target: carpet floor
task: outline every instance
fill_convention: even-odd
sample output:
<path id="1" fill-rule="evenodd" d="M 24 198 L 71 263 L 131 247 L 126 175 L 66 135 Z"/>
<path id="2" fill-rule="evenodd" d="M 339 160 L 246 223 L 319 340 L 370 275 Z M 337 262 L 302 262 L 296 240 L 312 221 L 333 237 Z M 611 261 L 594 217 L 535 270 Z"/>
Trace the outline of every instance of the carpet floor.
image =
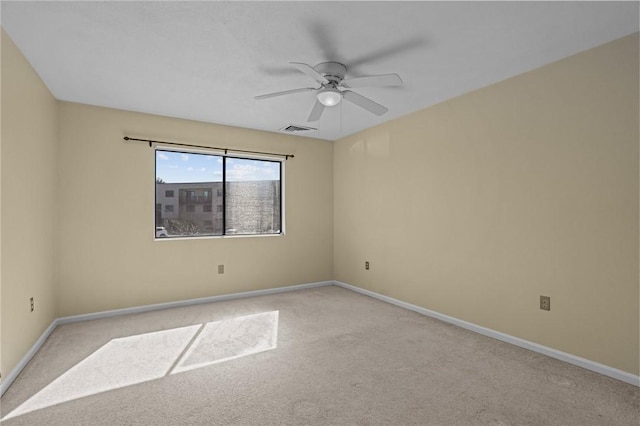
<path id="1" fill-rule="evenodd" d="M 304 290 L 108 318 L 58 326 L 0 401 L 2 425 L 451 425 L 638 425 L 640 421 L 640 389 L 616 380 L 332 285 Z"/>

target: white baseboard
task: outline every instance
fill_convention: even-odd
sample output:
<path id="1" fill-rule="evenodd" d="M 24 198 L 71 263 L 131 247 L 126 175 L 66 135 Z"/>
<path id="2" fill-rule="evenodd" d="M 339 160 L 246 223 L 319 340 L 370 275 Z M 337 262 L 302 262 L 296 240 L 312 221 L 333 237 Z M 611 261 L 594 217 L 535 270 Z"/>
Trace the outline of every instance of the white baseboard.
<path id="1" fill-rule="evenodd" d="M 333 281 L 318 282 L 288 286 L 259 290 L 215 296 L 171 302 L 120 309 L 99 312 L 58 318 L 58 324 L 64 324 L 110 317 L 129 314 L 134 314 L 152 311 L 194 305 L 229 300 L 266 295 L 324 286 L 334 285 Z"/>
<path id="2" fill-rule="evenodd" d="M 58 325 L 56 318 L 51 323 L 25 355 L 19 362 L 10 372 L 7 376 L 2 378 L 2 382 L 0 384 L 0 397 L 6 391 L 26 366 L 31 359 L 44 343 L 49 336 Z"/>
<path id="3" fill-rule="evenodd" d="M 319 282 L 238 293 L 150 305 L 106 311 L 88 314 L 56 318 L 43 333 L 16 366 L 0 383 L 0 395 L 4 394 L 53 331 L 59 325 L 129 314 L 133 314 L 165 309 L 272 294 L 324 286 L 334 285 L 390 303 L 418 313 L 444 321 L 495 339 L 537 352 L 636 386 L 640 388 L 640 377 L 624 371 L 557 350 L 522 339 L 449 316 L 364 289 L 338 281 L 324 281 Z"/>
<path id="4" fill-rule="evenodd" d="M 640 377 L 624 371 L 548 347 L 516 337 L 481 326 L 449 316 L 415 305 L 405 302 L 358 287 L 334 280 L 335 285 L 358 293 L 363 294 L 394 305 L 431 317 L 450 323 L 471 331 L 508 343 L 543 354 L 548 356 L 607 376 L 638 387 L 640 387 Z"/>
<path id="5" fill-rule="evenodd" d="M 29 350 L 16 366 L 11 371 L 7 376 L 2 378 L 0 385 L 0 396 L 5 393 L 21 372 L 55 329 L 59 325 L 111 317 L 120 315 L 141 313 L 145 312 L 194 305 L 243 298 L 267 295 L 325 286 L 334 285 L 333 281 L 318 282 L 288 286 L 230 294 L 193 299 L 121 309 L 112 310 L 94 313 L 63 317 L 54 319 L 50 325 Z"/>

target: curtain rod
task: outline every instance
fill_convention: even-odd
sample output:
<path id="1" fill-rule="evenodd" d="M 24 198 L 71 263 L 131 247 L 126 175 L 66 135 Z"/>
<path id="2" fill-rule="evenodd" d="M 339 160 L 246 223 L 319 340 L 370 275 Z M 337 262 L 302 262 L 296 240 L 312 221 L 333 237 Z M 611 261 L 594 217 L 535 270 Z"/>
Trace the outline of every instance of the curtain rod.
<path id="1" fill-rule="evenodd" d="M 283 154 L 255 151 L 223 148 L 199 145 L 189 144 L 176 142 L 162 141 L 155 140 L 134 138 L 126 136 L 123 139 L 126 141 L 130 141 L 145 142 L 149 144 L 149 148 L 153 146 L 153 144 L 157 144 L 195 148 L 196 148 L 225 151 L 224 152 L 226 156 L 228 152 L 235 153 L 244 153 L 251 154 L 268 155 L 272 156 L 283 157 L 286 161 L 290 158 L 294 158 L 294 154 Z"/>

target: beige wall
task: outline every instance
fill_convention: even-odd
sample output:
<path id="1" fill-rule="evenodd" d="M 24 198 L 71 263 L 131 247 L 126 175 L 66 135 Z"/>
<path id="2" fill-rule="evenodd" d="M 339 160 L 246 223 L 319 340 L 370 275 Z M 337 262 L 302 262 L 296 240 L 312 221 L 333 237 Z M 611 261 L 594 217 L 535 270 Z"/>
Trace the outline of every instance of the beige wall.
<path id="1" fill-rule="evenodd" d="M 639 374 L 638 183 L 639 178 L 638 35 L 635 34 L 338 141 L 334 148 L 334 278 L 414 304 L 636 374 Z M 540 294 L 552 297 L 550 313 L 538 308 Z M 364 271 L 364 261 L 371 261 L 371 271 Z"/>
<path id="2" fill-rule="evenodd" d="M 57 136 L 57 124 L 56 101 L 6 33 L 2 30 L 1 52 L 2 66 L 1 83 L 2 87 L 1 110 L 1 190 L 2 194 L 1 217 L 1 307 L 1 373 L 6 377 L 55 317 L 54 292 L 54 241 L 57 170 L 56 164 Z M 30 313 L 29 297 L 34 297 L 35 311 Z"/>
<path id="3" fill-rule="evenodd" d="M 6 376 L 55 317 L 206 296 L 335 279 L 346 282 L 637 374 L 639 370 L 638 195 L 638 38 L 637 34 L 421 111 L 334 143 L 56 101 L 3 31 L 2 44 L 1 246 L 2 373 Z M 153 241 L 153 151 L 145 145 L 123 142 L 124 135 L 296 154 L 286 165 L 286 236 L 166 241 Z M 543 313 L 537 307 L 539 294 L 551 295 L 552 311 Z M 36 299 L 36 312 L 29 313 L 28 297 Z M 226 264 L 226 274 L 217 275 L 217 264 Z M 364 271 L 363 261 L 371 261 L 371 271 Z"/>
<path id="4" fill-rule="evenodd" d="M 61 102 L 59 110 L 59 160 L 60 174 L 58 203 L 59 223 L 57 237 L 59 256 L 58 316 L 63 316 L 171 301 L 328 280 L 332 280 L 332 233 L 333 221 L 332 142 L 216 125 L 70 103 Z M 147 144 L 122 141 L 125 135 L 213 146 L 294 154 L 285 164 L 286 236 L 250 237 L 154 241 L 154 152 Z M 225 264 L 225 274 L 217 275 L 218 264 Z"/>

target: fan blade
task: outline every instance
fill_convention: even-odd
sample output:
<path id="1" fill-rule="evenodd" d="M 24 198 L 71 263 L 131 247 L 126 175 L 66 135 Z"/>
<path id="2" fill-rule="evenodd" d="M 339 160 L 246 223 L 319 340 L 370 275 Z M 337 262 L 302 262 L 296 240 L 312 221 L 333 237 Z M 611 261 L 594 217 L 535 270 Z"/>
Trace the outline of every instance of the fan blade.
<path id="1" fill-rule="evenodd" d="M 274 97 L 291 94 L 302 92 L 317 90 L 316 88 L 299 88 L 301 89 L 296 89 L 278 92 L 263 95 L 255 96 L 255 99 L 258 100 Z"/>
<path id="2" fill-rule="evenodd" d="M 325 107 L 320 101 L 316 100 L 316 101 L 312 109 L 308 119 L 308 122 L 312 122 L 319 121 L 320 118 L 323 112 Z"/>
<path id="3" fill-rule="evenodd" d="M 361 65 L 366 63 L 379 61 L 386 58 L 392 58 L 402 53 L 422 46 L 426 44 L 427 40 L 420 38 L 414 38 L 392 45 L 388 45 L 377 50 L 364 55 L 358 58 L 350 58 L 347 63 L 348 63 L 351 70 L 352 70 Z"/>
<path id="4" fill-rule="evenodd" d="M 314 68 L 309 65 L 304 63 L 290 62 L 290 64 L 297 68 L 300 71 L 308 75 L 321 84 L 326 84 L 330 81 L 316 71 Z"/>
<path id="5" fill-rule="evenodd" d="M 403 84 L 402 79 L 396 74 L 382 74 L 384 75 L 379 75 L 359 77 L 354 78 L 346 79 L 342 81 L 342 85 L 349 88 L 370 87 L 400 86 Z"/>
<path id="6" fill-rule="evenodd" d="M 340 56 L 337 42 L 336 31 L 331 29 L 323 19 L 319 18 L 316 22 L 310 22 L 309 29 L 310 35 L 316 46 L 316 48 L 322 52 L 321 58 L 327 61 L 333 61 L 345 63 L 346 58 Z"/>
<path id="7" fill-rule="evenodd" d="M 376 115 L 380 116 L 387 112 L 389 109 L 363 96 L 351 91 L 342 91 L 343 98 L 368 111 Z"/>

